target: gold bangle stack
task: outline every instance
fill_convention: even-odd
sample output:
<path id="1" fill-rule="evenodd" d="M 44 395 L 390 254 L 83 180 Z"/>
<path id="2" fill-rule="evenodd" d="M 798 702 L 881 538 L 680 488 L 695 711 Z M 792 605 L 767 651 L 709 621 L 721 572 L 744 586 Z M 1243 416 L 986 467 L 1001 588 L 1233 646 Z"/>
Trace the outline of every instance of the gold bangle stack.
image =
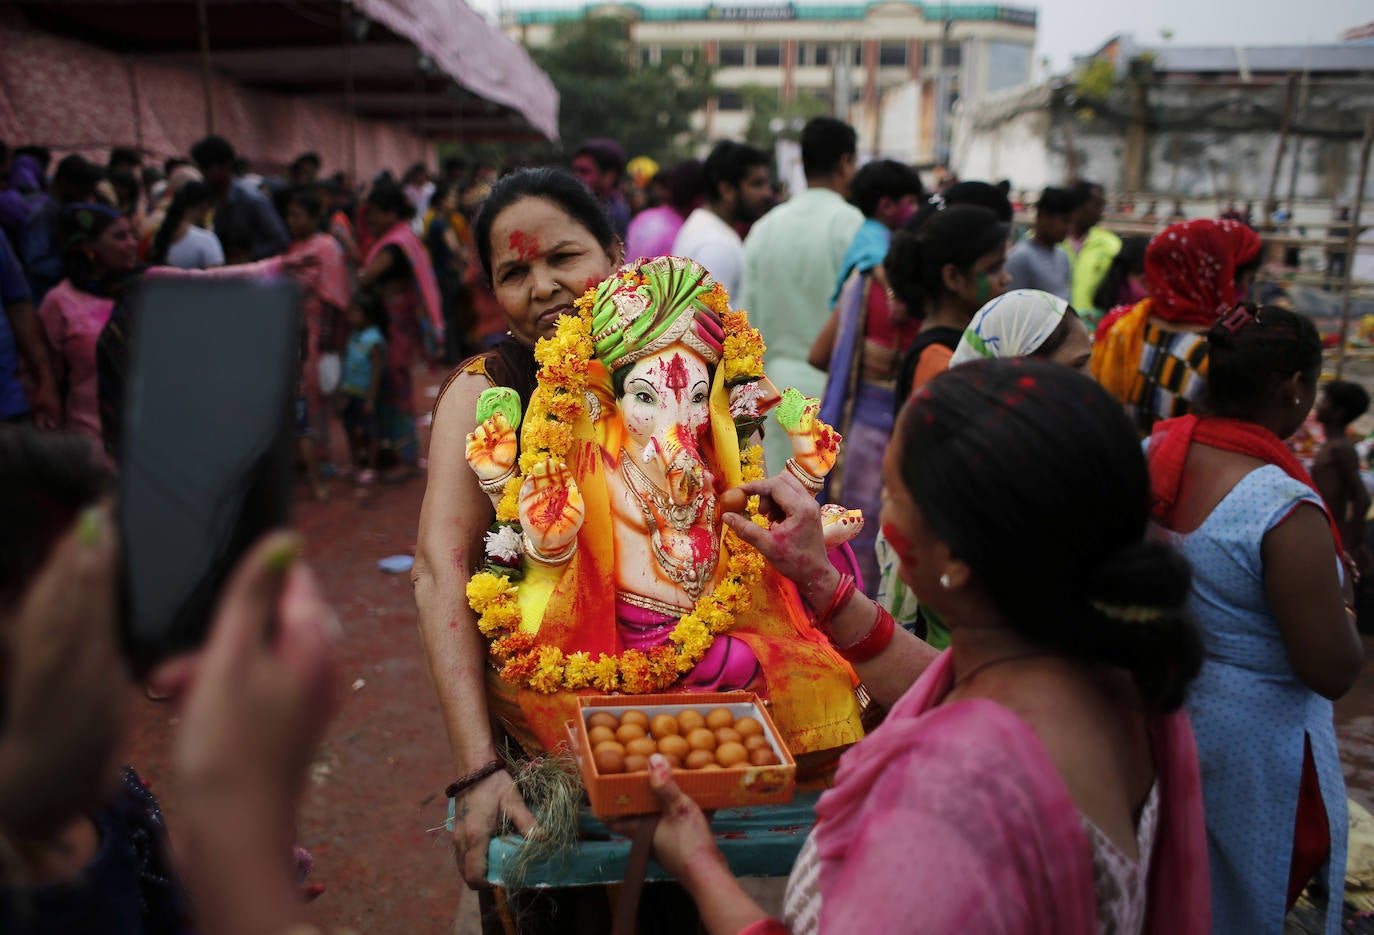
<path id="1" fill-rule="evenodd" d="M 521 531 L 525 555 L 538 563 L 549 566 L 556 566 L 566 564 L 577 551 L 577 540 L 573 539 L 561 552 L 554 554 L 545 553 L 536 548 L 526 532 Z"/>
<path id="2" fill-rule="evenodd" d="M 813 475 L 800 465 L 795 458 L 789 458 L 785 464 L 785 469 L 790 473 L 813 495 L 819 494 L 824 486 L 824 478 Z"/>
<path id="3" fill-rule="evenodd" d="M 500 496 L 504 491 L 505 485 L 514 474 L 515 468 L 513 464 L 506 472 L 499 477 L 489 481 L 484 481 L 479 478 L 479 485 L 483 492 L 490 496 Z"/>

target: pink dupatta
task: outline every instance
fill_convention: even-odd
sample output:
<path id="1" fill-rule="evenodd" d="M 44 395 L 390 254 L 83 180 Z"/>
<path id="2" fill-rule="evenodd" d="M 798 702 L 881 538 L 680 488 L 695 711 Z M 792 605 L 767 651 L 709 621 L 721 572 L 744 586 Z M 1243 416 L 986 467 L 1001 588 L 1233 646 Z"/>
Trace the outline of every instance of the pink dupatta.
<path id="1" fill-rule="evenodd" d="M 363 267 L 368 266 L 387 245 L 397 246 L 403 253 L 411 265 L 414 279 L 427 314 L 438 336 L 444 335 L 444 323 L 441 296 L 430 258 L 423 244 L 405 222 L 399 222 L 369 246 Z"/>
<path id="2" fill-rule="evenodd" d="M 882 725 L 842 757 L 835 787 L 820 798 L 814 835 L 820 861 L 821 932 L 979 932 L 1097 935 L 1096 897 L 1090 847 L 1081 819 L 1051 759 L 1031 727 L 1002 705 L 981 698 L 940 706 L 953 685 L 952 659 L 946 651 L 893 708 Z M 1206 935 L 1210 930 L 1210 889 L 1199 769 L 1190 724 L 1182 712 L 1150 718 L 1150 734 L 1160 787 L 1159 823 L 1151 871 L 1146 932 L 1156 935 Z"/>

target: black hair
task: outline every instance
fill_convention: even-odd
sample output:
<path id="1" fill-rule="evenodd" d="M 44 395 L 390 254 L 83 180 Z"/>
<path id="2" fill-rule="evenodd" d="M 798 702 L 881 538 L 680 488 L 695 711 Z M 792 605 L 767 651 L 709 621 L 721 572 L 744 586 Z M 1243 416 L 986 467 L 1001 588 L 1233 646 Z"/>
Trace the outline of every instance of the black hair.
<path id="1" fill-rule="evenodd" d="M 89 438 L 71 433 L 45 432 L 26 426 L 16 426 L 0 432 L 0 602 L 11 607 L 46 560 L 51 548 L 83 509 L 93 505 L 113 488 L 113 477 L 95 458 L 95 451 Z"/>
<path id="2" fill-rule="evenodd" d="M 769 155 L 762 150 L 739 142 L 724 140 L 715 145 L 702 166 L 703 193 L 707 201 L 714 202 L 719 198 L 719 185 L 723 183 L 736 187 L 741 184 L 751 168 L 757 166 L 769 167 L 770 163 Z"/>
<path id="3" fill-rule="evenodd" d="M 149 252 L 148 260 L 151 265 L 165 265 L 172 242 L 172 238 L 190 210 L 195 207 L 209 204 L 213 199 L 213 195 L 206 183 L 195 181 L 188 181 L 177 190 L 165 213 L 163 220 L 156 233 Z"/>
<path id="4" fill-rule="evenodd" d="M 578 178 L 558 166 L 515 170 L 495 183 L 481 207 L 474 224 L 473 232 L 483 272 L 488 282 L 492 280 L 490 235 L 495 219 L 507 208 L 524 198 L 539 198 L 553 203 L 589 232 L 600 246 L 609 253 L 614 249 L 617 238 L 614 228 L 599 202 Z"/>
<path id="5" fill-rule="evenodd" d="M 293 203 L 299 205 L 308 215 L 318 220 L 323 214 L 323 202 L 315 186 L 309 185 L 304 185 L 290 189 L 286 202 L 288 206 Z"/>
<path id="6" fill-rule="evenodd" d="M 664 184 L 668 194 L 667 201 L 678 213 L 684 216 L 692 210 L 703 195 L 705 174 L 704 162 L 693 158 L 681 161 L 659 175 L 658 179 Z"/>
<path id="7" fill-rule="evenodd" d="M 293 173 L 298 168 L 307 165 L 312 165 L 317 170 L 321 169 L 322 163 L 321 158 L 317 152 L 311 151 L 307 151 L 297 156 L 291 164 L 290 169 Z"/>
<path id="8" fill-rule="evenodd" d="M 173 171 L 180 166 L 193 166 L 192 161 L 181 157 L 170 157 L 163 162 L 163 172 L 164 176 L 169 178 Z"/>
<path id="9" fill-rule="evenodd" d="M 1057 215 L 1062 216 L 1072 214 L 1081 204 L 1072 191 L 1059 187 L 1052 186 L 1044 188 L 1037 203 L 1037 212 L 1049 215 Z"/>
<path id="10" fill-rule="evenodd" d="M 438 205 L 450 192 L 454 191 L 455 187 L 454 183 L 445 178 L 440 178 L 434 184 L 434 189 L 431 195 L 430 202 L 430 208 L 437 210 Z"/>
<path id="11" fill-rule="evenodd" d="M 1314 324 L 1306 316 L 1273 306 L 1247 306 L 1255 316 L 1231 331 L 1227 323 L 1234 321 L 1234 315 L 1227 316 L 1208 333 L 1208 364 L 1205 406 L 1209 414 L 1251 420 L 1270 404 L 1278 384 L 1298 372 L 1305 382 L 1315 382 L 1320 370 L 1322 355 L 1321 338 Z"/>
<path id="12" fill-rule="evenodd" d="M 156 184 L 164 180 L 164 176 L 161 170 L 155 166 L 144 166 L 140 172 L 140 176 L 144 189 L 150 189 Z"/>
<path id="13" fill-rule="evenodd" d="M 885 159 L 870 162 L 859 168 L 852 181 L 849 200 L 868 218 L 873 217 L 882 198 L 900 199 L 911 194 L 919 198 L 924 195 L 924 188 L 916 169 L 895 160 Z"/>
<path id="14" fill-rule="evenodd" d="M 385 307 L 379 295 L 368 289 L 356 289 L 350 299 L 350 304 L 359 308 L 368 323 L 377 327 L 384 335 L 388 333 L 389 327 L 389 317 L 386 312 Z"/>
<path id="15" fill-rule="evenodd" d="M 1066 309 L 1054 331 L 1038 346 L 1030 351 L 1026 356 L 1034 358 L 1049 358 L 1059 350 L 1067 341 L 1069 335 L 1072 331 L 1074 323 L 1081 320 L 1077 312 L 1071 306 Z"/>
<path id="16" fill-rule="evenodd" d="M 102 169 L 78 154 L 70 154 L 58 162 L 54 177 L 54 186 L 67 188 L 77 201 L 88 201 L 93 197 L 96 186 L 104 179 L 104 173 Z"/>
<path id="17" fill-rule="evenodd" d="M 408 220 L 414 217 L 415 209 L 402 188 L 394 182 L 379 180 L 372 187 L 367 196 L 367 204 L 398 215 L 403 220 Z"/>
<path id="18" fill-rule="evenodd" d="M 135 207 L 126 203 L 126 201 L 136 202 L 142 190 L 142 184 L 139 175 L 128 167 L 111 170 L 108 174 L 108 179 L 114 189 L 121 203 L 118 207 L 122 209 Z"/>
<path id="19" fill-rule="evenodd" d="M 1009 196 L 1010 183 L 1004 180 L 995 185 L 979 181 L 957 182 L 932 195 L 927 204 L 920 209 L 912 220 L 918 226 L 941 210 L 958 205 L 977 205 L 991 210 L 1002 223 L 1011 224 L 1014 212 Z"/>
<path id="20" fill-rule="evenodd" d="M 614 172 L 618 181 L 623 177 L 626 165 L 626 158 L 622 146 L 613 140 L 597 138 L 584 141 L 572 154 L 572 159 L 585 155 L 591 157 L 601 172 Z"/>
<path id="21" fill-rule="evenodd" d="M 202 169 L 227 165 L 234 166 L 236 155 L 233 146 L 223 137 L 216 135 L 210 135 L 200 140 L 191 147 L 190 154 L 195 163 Z"/>
<path id="22" fill-rule="evenodd" d="M 844 157 L 857 154 L 857 136 L 853 127 L 841 120 L 831 117 L 815 117 L 806 122 L 801 132 L 800 143 L 804 175 L 809 179 L 827 176 L 836 170 Z"/>
<path id="23" fill-rule="evenodd" d="M 446 158 L 443 162 L 443 172 L 447 175 L 451 174 L 466 173 L 468 166 L 468 161 L 463 157 L 458 155 L 454 155 Z"/>
<path id="24" fill-rule="evenodd" d="M 248 174 L 251 169 L 251 164 L 246 156 L 237 155 L 232 162 L 232 172 L 235 177 L 242 177 Z"/>
<path id="25" fill-rule="evenodd" d="M 1105 193 L 1103 186 L 1092 181 L 1079 179 L 1069 189 L 1079 206 L 1088 203 L 1097 193 Z"/>
<path id="26" fill-rule="evenodd" d="M 923 318 L 926 306 L 946 292 L 942 267 L 951 263 L 965 270 L 1007 241 L 1007 227 L 988 208 L 972 205 L 960 205 L 943 210 L 916 225 L 919 215 L 908 221 L 894 236 L 884 263 L 884 269 L 894 294 L 905 303 L 909 316 Z"/>
<path id="27" fill-rule="evenodd" d="M 1150 238 L 1142 235 L 1133 235 L 1122 238 L 1122 245 L 1105 274 L 1093 297 L 1094 307 L 1104 311 L 1112 309 L 1121 303 L 1123 293 L 1131 275 L 1143 275 L 1146 251 Z"/>
<path id="28" fill-rule="evenodd" d="M 34 145 L 26 145 L 13 148 L 12 155 L 15 158 L 26 155 L 35 160 L 39 165 L 42 174 L 46 177 L 52 162 L 52 153 L 48 147 Z"/>
<path id="29" fill-rule="evenodd" d="M 1136 431 L 1117 401 L 1087 376 L 1048 362 L 1023 358 L 969 362 L 934 379 L 905 407 L 894 443 L 901 445 L 901 481 L 936 536 L 970 569 L 1007 626 L 1029 642 L 1070 657 L 1130 671 L 1144 702 L 1154 710 L 1178 709 L 1204 658 L 1199 634 L 1183 614 L 1191 583 L 1188 563 L 1165 543 L 1145 538 L 1150 506 L 1149 476 Z"/>
<path id="30" fill-rule="evenodd" d="M 107 164 L 107 169 L 112 172 L 120 168 L 140 168 L 142 164 L 142 156 L 137 149 L 129 147 L 112 147 Z"/>
<path id="31" fill-rule="evenodd" d="M 1341 412 L 1341 424 L 1346 427 L 1365 413 L 1370 405 L 1370 395 L 1360 384 L 1341 380 L 1334 380 L 1324 385 L 1323 390 L 1328 400 Z"/>

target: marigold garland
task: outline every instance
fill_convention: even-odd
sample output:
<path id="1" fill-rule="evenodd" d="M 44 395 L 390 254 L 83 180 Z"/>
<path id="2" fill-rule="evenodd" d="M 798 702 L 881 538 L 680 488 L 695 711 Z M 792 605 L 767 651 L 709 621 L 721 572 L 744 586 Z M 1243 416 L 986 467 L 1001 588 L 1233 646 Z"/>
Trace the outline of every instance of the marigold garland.
<path id="1" fill-rule="evenodd" d="M 517 586 L 507 575 L 485 571 L 472 576 L 466 594 L 504 681 L 544 693 L 582 689 L 639 694 L 665 690 L 699 663 L 718 636 L 732 628 L 738 615 L 752 607 L 752 591 L 763 572 L 764 558 L 727 527 L 721 541 L 726 556 L 724 573 L 712 592 L 699 598 L 690 613 L 683 614 L 666 643 L 647 652 L 629 649 L 616 656 L 601 653 L 595 660 L 586 652 L 565 653 L 556 646 L 538 644 L 537 637 L 519 630 L 521 619 Z M 590 338 L 591 311 L 598 291 L 593 287 L 574 303 L 577 314 L 561 317 L 554 337 L 540 339 L 535 350 L 539 387 L 524 418 L 519 469 L 507 482 L 497 509 L 497 522 L 518 522 L 518 499 L 523 477 L 537 463 L 549 458 L 566 462 L 573 443 L 572 425 L 586 410 L 587 375 L 594 348 Z M 759 333 L 748 324 L 747 312 L 730 312 L 728 293 L 718 284 L 698 300 L 721 317 L 725 335 L 721 364 L 727 384 L 761 379 L 764 345 Z M 741 446 L 740 469 L 745 483 L 763 477 L 761 445 Z M 758 515 L 758 497 L 749 500 L 748 510 L 754 521 L 766 526 L 766 518 Z M 619 275 L 625 283 L 642 284 L 645 280 L 631 268 Z"/>

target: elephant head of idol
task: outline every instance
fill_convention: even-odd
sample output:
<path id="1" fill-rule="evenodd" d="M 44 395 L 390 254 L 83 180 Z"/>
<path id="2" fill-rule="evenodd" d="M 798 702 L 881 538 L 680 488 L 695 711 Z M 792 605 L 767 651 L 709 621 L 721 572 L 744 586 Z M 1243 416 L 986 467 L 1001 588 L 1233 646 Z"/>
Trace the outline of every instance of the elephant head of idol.
<path id="1" fill-rule="evenodd" d="M 675 257 L 661 257 L 623 271 L 599 289 L 591 323 L 596 356 L 612 376 L 612 385 L 625 429 L 624 456 L 635 460 L 645 476 L 662 480 L 663 489 L 676 506 L 690 505 L 712 482 L 701 447 L 711 421 L 710 401 L 715 367 L 720 359 L 724 334 L 719 316 L 701 301 L 716 285 L 699 263 Z"/>

